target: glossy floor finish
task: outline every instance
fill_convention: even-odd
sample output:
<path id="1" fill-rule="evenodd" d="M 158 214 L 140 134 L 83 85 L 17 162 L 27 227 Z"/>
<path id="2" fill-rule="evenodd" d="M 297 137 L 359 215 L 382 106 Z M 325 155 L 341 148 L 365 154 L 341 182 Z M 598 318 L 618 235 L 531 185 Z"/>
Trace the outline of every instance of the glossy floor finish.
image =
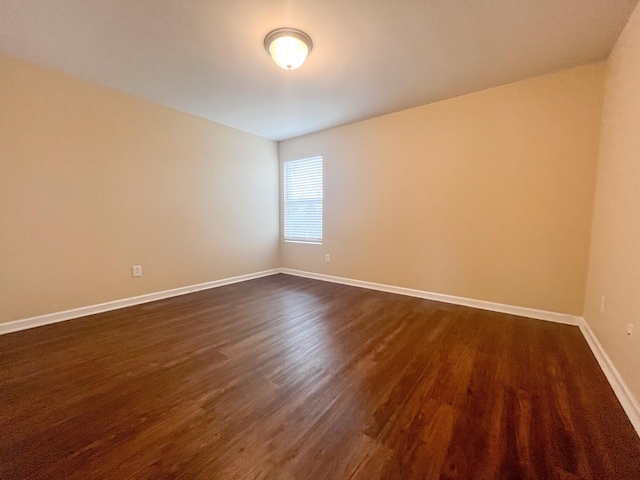
<path id="1" fill-rule="evenodd" d="M 0 479 L 113 479 L 146 478 L 225 479 L 406 479 L 421 478 L 510 479 L 557 478 L 640 479 L 640 442 L 577 328 L 285 275 L 277 275 L 0 337 Z"/>

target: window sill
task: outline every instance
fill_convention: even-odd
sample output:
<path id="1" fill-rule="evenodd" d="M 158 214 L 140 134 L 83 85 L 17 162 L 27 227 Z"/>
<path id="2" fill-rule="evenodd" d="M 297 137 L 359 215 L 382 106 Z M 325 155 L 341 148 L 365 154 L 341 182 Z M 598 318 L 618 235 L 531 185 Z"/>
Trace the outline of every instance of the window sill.
<path id="1" fill-rule="evenodd" d="M 296 243 L 305 244 L 318 245 L 322 245 L 322 242 L 320 241 L 311 241 L 297 240 L 293 240 L 285 239 L 284 242 L 287 243 Z"/>

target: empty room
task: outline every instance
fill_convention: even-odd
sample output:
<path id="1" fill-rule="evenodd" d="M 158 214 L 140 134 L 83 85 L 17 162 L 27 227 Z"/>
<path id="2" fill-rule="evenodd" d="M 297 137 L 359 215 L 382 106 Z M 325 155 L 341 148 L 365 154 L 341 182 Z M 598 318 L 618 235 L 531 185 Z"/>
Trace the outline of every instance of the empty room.
<path id="1" fill-rule="evenodd" d="M 277 480 L 384 479 L 640 479 L 640 6 L 636 0 L 65 0 L 0 0 L 0 479 L 272 479 Z"/>

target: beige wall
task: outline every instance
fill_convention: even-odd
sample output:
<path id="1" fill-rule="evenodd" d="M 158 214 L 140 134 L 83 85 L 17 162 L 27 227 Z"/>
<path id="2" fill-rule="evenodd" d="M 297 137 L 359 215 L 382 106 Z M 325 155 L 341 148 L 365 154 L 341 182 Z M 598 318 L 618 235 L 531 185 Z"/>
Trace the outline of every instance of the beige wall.
<path id="1" fill-rule="evenodd" d="M 41 68 L 0 57 L 0 322 L 28 317 L 277 267 L 279 222 L 277 145 L 270 141 Z M 132 264 L 142 264 L 144 276 L 133 279 L 130 272 Z"/>
<path id="2" fill-rule="evenodd" d="M 325 173 L 324 242 L 322 246 L 286 243 L 281 246 L 281 264 L 285 267 L 501 303 L 579 315 L 583 306 L 604 81 L 604 64 L 598 63 L 531 79 L 321 132 L 279 143 L 281 162 L 323 153 Z M 331 264 L 324 264 L 324 253 L 331 253 Z"/>
<path id="3" fill-rule="evenodd" d="M 636 398 L 640 400 L 640 6 L 636 9 L 607 62 L 606 86 L 603 113 L 600 153 L 598 165 L 591 250 L 584 316 Z M 635 323 L 635 330 L 632 336 L 626 336 L 626 323 Z M 604 314 L 599 313 L 600 296 L 606 297 Z"/>

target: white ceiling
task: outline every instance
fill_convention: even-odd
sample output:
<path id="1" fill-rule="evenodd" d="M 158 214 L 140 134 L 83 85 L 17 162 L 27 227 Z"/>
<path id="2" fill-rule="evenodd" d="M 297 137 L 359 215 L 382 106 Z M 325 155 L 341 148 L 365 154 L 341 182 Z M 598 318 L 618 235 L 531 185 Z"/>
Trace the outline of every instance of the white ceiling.
<path id="1" fill-rule="evenodd" d="M 281 140 L 316 131 L 605 58 L 610 51 L 638 0 L 8 0 L 0 0 L 0 52 L 62 71 L 140 97 L 275 140 Z M 315 46 L 306 63 L 297 71 L 287 72 L 276 66 L 263 48 L 263 37 L 272 29 L 285 26 L 299 28 L 310 35 Z"/>

